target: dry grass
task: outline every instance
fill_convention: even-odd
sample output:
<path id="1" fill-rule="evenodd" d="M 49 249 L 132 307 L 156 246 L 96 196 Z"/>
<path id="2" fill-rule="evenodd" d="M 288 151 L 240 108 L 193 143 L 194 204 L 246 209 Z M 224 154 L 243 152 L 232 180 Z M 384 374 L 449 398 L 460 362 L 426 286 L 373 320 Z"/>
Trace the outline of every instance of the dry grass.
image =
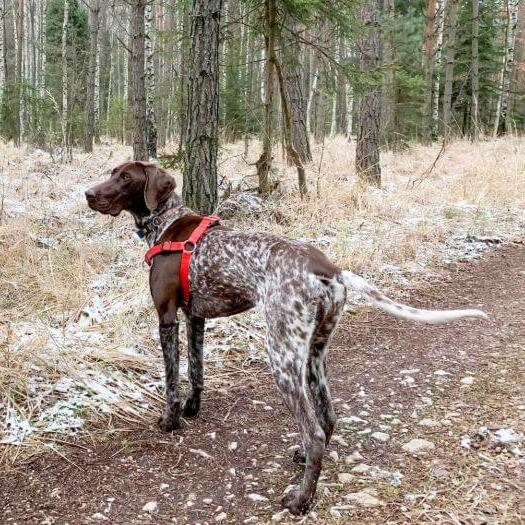
<path id="1" fill-rule="evenodd" d="M 94 415 L 118 416 L 131 421 L 152 421 L 162 394 L 162 368 L 155 340 L 156 324 L 147 289 L 147 269 L 140 264 L 145 246 L 134 236 L 130 219 L 126 215 L 115 219 L 95 215 L 84 206 L 83 189 L 102 177 L 114 165 L 130 157 L 130 150 L 119 145 L 103 145 L 92 155 L 77 153 L 72 164 L 58 165 L 44 152 L 0 144 L 0 310 L 0 439 L 13 436 L 25 423 L 34 430 L 21 441 L 30 447 L 58 431 L 68 434 Z M 437 156 L 440 146 L 414 146 L 402 153 L 383 155 L 383 190 L 363 190 L 354 183 L 353 146 L 339 136 L 314 149 L 315 161 L 309 166 L 310 194 L 302 201 L 296 196 L 294 170 L 276 161 L 276 176 L 283 180 L 280 191 L 268 203 L 268 213 L 236 221 L 238 225 L 309 239 L 327 238 L 326 252 L 342 266 L 370 275 L 384 284 L 441 260 L 462 256 L 470 246 L 466 235 L 496 235 L 509 239 L 523 232 L 525 195 L 525 141 L 515 137 L 473 145 L 465 141 L 449 145 L 431 173 L 422 177 Z M 258 150 L 252 146 L 249 158 L 244 161 L 240 143 L 223 147 L 220 174 L 242 187 L 255 185 L 253 162 Z M 228 351 L 247 330 L 259 330 L 258 318 L 251 314 L 239 326 L 228 321 L 212 323 L 209 350 L 213 357 L 218 349 Z M 260 344 L 242 342 L 235 347 L 256 357 Z M 4 454 L 16 454 L 23 447 L 4 447 Z"/>

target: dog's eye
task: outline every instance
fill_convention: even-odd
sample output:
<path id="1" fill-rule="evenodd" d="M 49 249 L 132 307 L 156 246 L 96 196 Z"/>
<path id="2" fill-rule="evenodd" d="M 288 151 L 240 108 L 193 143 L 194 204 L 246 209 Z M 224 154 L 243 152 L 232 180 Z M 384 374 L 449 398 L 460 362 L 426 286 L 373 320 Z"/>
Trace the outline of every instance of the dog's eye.
<path id="1" fill-rule="evenodd" d="M 121 179 L 124 181 L 126 181 L 130 179 L 130 175 L 127 173 L 122 173 L 121 175 Z"/>

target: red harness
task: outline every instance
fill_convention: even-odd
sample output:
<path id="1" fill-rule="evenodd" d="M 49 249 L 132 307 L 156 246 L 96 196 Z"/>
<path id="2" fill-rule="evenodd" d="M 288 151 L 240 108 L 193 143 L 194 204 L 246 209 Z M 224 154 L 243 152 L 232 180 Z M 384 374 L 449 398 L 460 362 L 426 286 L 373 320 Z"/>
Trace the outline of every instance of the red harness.
<path id="1" fill-rule="evenodd" d="M 153 246 L 145 253 L 145 261 L 150 267 L 152 262 L 152 258 L 162 253 L 177 252 L 182 252 L 180 267 L 180 281 L 184 300 L 187 304 L 190 299 L 189 272 L 190 263 L 193 251 L 208 227 L 220 223 L 220 218 L 214 215 L 210 215 L 202 218 L 199 224 L 195 229 L 187 240 L 183 241 L 166 241 Z"/>

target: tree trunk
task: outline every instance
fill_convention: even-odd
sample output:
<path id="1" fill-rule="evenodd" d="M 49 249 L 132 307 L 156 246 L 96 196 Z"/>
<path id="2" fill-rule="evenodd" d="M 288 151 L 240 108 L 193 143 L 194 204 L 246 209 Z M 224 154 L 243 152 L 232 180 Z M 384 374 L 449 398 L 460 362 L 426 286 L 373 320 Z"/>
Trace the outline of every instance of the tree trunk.
<path id="1" fill-rule="evenodd" d="M 423 45 L 423 67 L 425 91 L 424 96 L 423 121 L 423 140 L 427 143 L 432 143 L 432 137 L 433 124 L 432 120 L 433 116 L 432 110 L 434 97 L 439 97 L 439 92 L 434 93 L 434 58 L 436 43 L 437 29 L 436 25 L 437 19 L 437 4 L 436 0 L 427 0 L 426 5 L 425 14 L 426 22 Z"/>
<path id="2" fill-rule="evenodd" d="M 14 139 L 15 145 L 19 146 L 21 142 L 22 128 L 22 118 L 23 76 L 22 72 L 23 68 L 24 26 L 24 13 L 25 7 L 24 0 L 18 0 L 18 7 L 16 19 L 17 47 L 16 72 L 15 95 L 15 102 L 14 117 L 16 121 L 15 126 L 15 134 Z"/>
<path id="3" fill-rule="evenodd" d="M 157 158 L 157 130 L 155 114 L 155 73 L 153 51 L 154 42 L 153 39 L 155 29 L 154 25 L 153 6 L 153 0 L 150 0 L 145 7 L 145 36 L 146 78 L 145 82 L 146 90 L 146 144 L 149 158 Z"/>
<path id="4" fill-rule="evenodd" d="M 348 130 L 348 115 L 347 92 L 347 83 L 345 75 L 340 66 L 337 72 L 336 109 L 336 113 L 335 117 L 336 121 L 335 128 L 335 133 L 341 135 L 346 135 Z M 338 48 L 338 61 L 341 66 L 346 61 L 346 50 L 344 37 L 341 33 L 339 37 Z"/>
<path id="5" fill-rule="evenodd" d="M 300 46 L 293 36 L 287 39 L 281 38 L 281 45 L 282 65 L 284 80 L 284 89 L 291 116 L 291 140 L 301 162 L 307 162 L 312 160 L 312 156 L 309 141 L 307 126 L 307 102 L 303 90 L 302 68 L 299 59 L 301 52 Z M 289 164 L 293 164 L 293 160 L 289 156 L 288 160 Z"/>
<path id="6" fill-rule="evenodd" d="M 446 51 L 445 58 L 446 62 L 445 69 L 445 80 L 443 102 L 443 131 L 445 140 L 449 140 L 452 133 L 452 98 L 454 79 L 454 71 L 456 47 L 457 19 L 459 0 L 448 0 L 447 8 L 447 12 L 445 16 L 445 22 L 447 27 L 446 36 Z"/>
<path id="7" fill-rule="evenodd" d="M 100 7 L 99 0 L 91 0 L 92 2 L 89 8 L 90 14 L 90 50 L 88 72 L 87 88 L 85 110 L 85 129 L 84 152 L 93 152 L 93 142 L 95 135 L 95 126 L 96 122 L 95 113 L 95 99 L 96 85 L 97 63 L 99 20 Z"/>
<path id="8" fill-rule="evenodd" d="M 211 213 L 216 209 L 218 197 L 217 192 L 218 117 L 219 81 L 218 60 L 220 21 L 222 0 L 194 0 L 193 5 L 191 28 L 192 52 L 189 56 L 189 71 L 187 95 L 185 150 L 183 197 L 184 203 L 199 213 Z"/>
<path id="9" fill-rule="evenodd" d="M 62 78 L 62 106 L 61 117 L 62 139 L 62 145 L 65 153 L 64 160 L 70 161 L 70 157 L 69 122 L 69 113 L 68 109 L 69 95 L 68 66 L 67 59 L 67 40 L 69 20 L 69 0 L 64 0 L 63 17 L 61 40 L 61 56 Z"/>
<path id="10" fill-rule="evenodd" d="M 148 155 L 146 145 L 146 107 L 145 84 L 145 25 L 144 21 L 146 0 L 134 0 L 132 7 L 132 52 L 131 56 L 132 66 L 131 68 L 132 72 L 131 83 L 133 105 L 132 109 L 133 115 L 133 152 L 135 160 L 148 160 Z"/>
<path id="11" fill-rule="evenodd" d="M 471 136 L 473 141 L 479 141 L 479 46 L 479 0 L 472 0 L 472 38 L 471 47 L 472 51 L 471 78 L 471 98 Z"/>
<path id="12" fill-rule="evenodd" d="M 514 64 L 516 30 L 518 18 L 518 12 L 519 0 L 506 0 L 507 18 L 504 60 L 500 77 L 500 93 L 498 99 L 493 135 L 498 136 L 504 135 L 507 131 L 507 122 L 511 80 Z"/>
<path id="13" fill-rule="evenodd" d="M 268 195 L 272 190 L 272 185 L 270 179 L 270 175 L 272 163 L 272 146 L 273 124 L 273 103 L 274 81 L 274 66 L 271 60 L 271 50 L 274 45 L 274 25 L 270 24 L 271 16 L 270 9 L 271 5 L 269 0 L 265 0 L 265 18 L 266 26 L 264 34 L 264 49 L 265 53 L 264 70 L 264 92 L 263 96 L 264 114 L 264 126 L 262 144 L 262 151 L 260 156 L 256 163 L 258 180 L 258 190 L 261 195 Z"/>
<path id="14" fill-rule="evenodd" d="M 434 83 L 432 105 L 432 124 L 431 136 L 432 140 L 437 140 L 439 133 L 439 113 L 440 91 L 441 70 L 444 27 L 444 22 L 446 3 L 447 0 L 437 0 L 437 30 L 435 56 L 435 68 Z"/>
<path id="15" fill-rule="evenodd" d="M 356 172 L 363 183 L 381 187 L 381 176 L 379 143 L 380 97 L 380 89 L 377 85 L 369 83 L 360 101 L 358 112 L 356 154 Z M 364 77 L 369 79 L 371 74 L 376 74 L 380 65 L 380 43 L 378 27 L 379 11 L 378 0 L 370 0 L 360 9 L 360 22 L 367 32 L 362 35 L 358 46 L 359 52 L 359 68 Z"/>
<path id="16" fill-rule="evenodd" d="M 16 117 L 16 60 L 16 44 L 15 25 L 13 0 L 3 0 L 3 52 L 4 74 L 4 91 L 2 101 L 2 110 L 3 134 L 7 140 L 18 140 L 18 123 Z"/>

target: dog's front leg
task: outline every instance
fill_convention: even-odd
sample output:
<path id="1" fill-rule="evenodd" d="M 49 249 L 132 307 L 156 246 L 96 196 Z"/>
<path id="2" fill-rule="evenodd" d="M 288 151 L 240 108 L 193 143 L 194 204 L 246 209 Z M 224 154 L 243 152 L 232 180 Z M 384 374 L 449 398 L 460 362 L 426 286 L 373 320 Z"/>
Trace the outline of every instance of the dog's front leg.
<path id="1" fill-rule="evenodd" d="M 190 387 L 189 395 L 183 405 L 183 414 L 188 417 L 192 417 L 197 415 L 199 411 L 201 398 L 201 393 L 203 389 L 203 346 L 205 323 L 205 319 L 201 317 L 188 316 L 186 321 L 187 327 L 188 351 L 188 376 Z"/>
<path id="2" fill-rule="evenodd" d="M 166 393 L 166 407 L 163 415 L 159 420 L 159 426 L 163 431 L 170 432 L 179 428 L 180 411 L 180 401 L 178 397 L 179 367 L 179 322 L 176 321 L 164 324 L 161 319 L 159 327 L 160 339 L 163 353 L 165 369 Z"/>

